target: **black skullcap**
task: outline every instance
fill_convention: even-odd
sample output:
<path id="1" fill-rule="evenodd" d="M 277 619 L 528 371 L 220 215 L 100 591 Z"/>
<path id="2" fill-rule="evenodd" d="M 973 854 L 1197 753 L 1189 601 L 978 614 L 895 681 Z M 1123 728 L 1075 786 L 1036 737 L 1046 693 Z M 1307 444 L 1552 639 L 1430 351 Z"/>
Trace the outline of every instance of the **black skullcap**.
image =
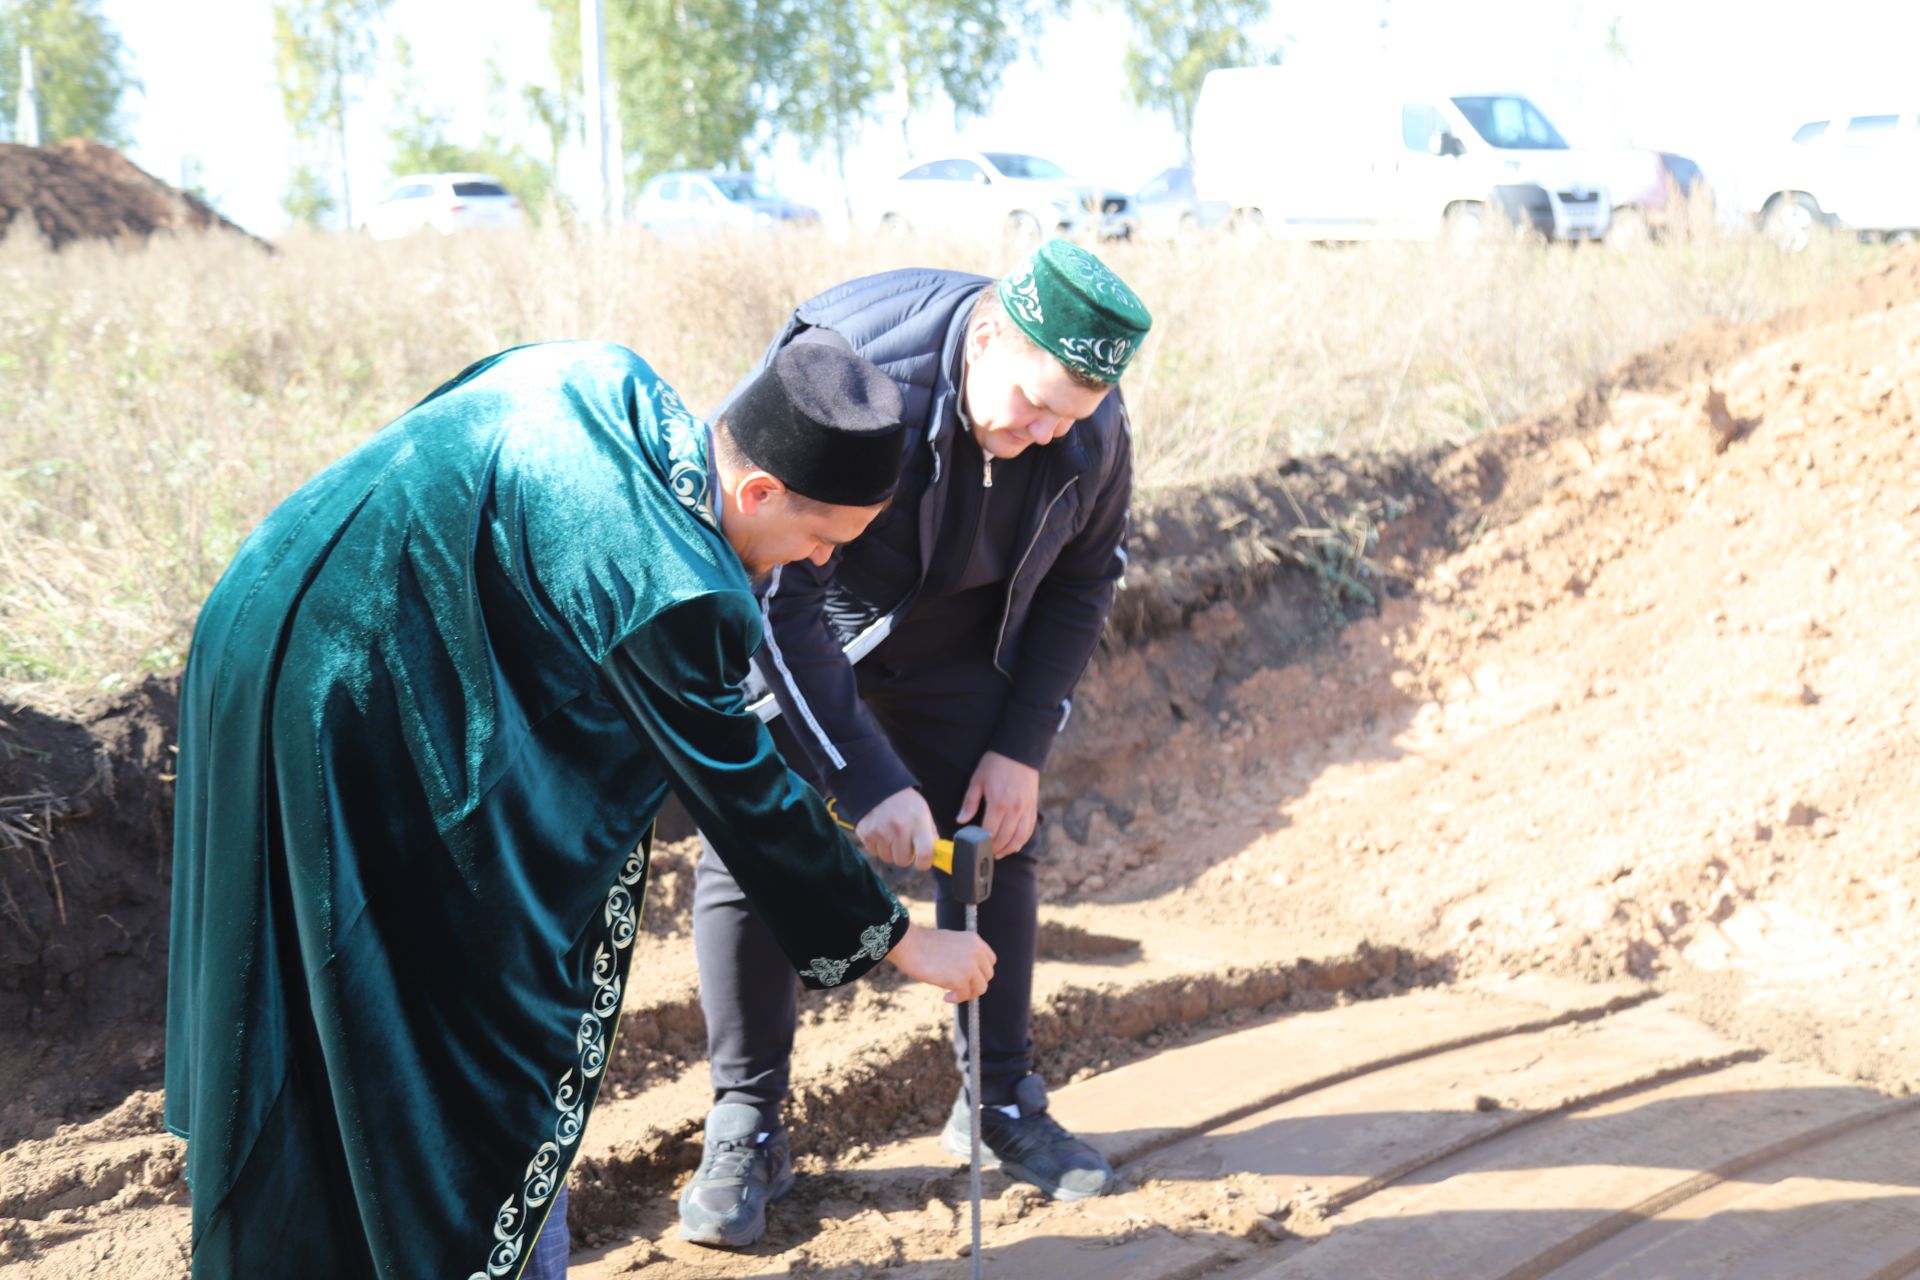
<path id="1" fill-rule="evenodd" d="M 739 395 L 726 414 L 726 426 L 745 457 L 803 497 L 834 505 L 873 506 L 890 498 L 897 484 L 903 458 L 902 398 L 896 384 L 866 359 L 824 343 L 795 343 L 781 349 L 770 364 Z"/>

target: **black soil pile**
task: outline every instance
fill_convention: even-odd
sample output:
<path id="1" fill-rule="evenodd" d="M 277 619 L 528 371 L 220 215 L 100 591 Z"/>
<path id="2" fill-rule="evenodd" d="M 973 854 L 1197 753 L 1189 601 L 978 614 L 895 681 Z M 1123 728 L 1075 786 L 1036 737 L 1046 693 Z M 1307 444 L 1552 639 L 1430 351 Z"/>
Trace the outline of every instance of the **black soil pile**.
<path id="1" fill-rule="evenodd" d="M 180 191 L 139 168 L 113 148 L 77 137 L 46 148 L 0 143 L 0 238 L 20 227 L 33 226 L 54 250 L 82 239 L 148 238 L 157 232 L 225 231 L 257 240 L 192 194 Z"/>
<path id="2" fill-rule="evenodd" d="M 131 1088 L 156 1079 L 162 1055 L 172 813 L 172 767 L 178 679 L 148 678 L 140 687 L 67 719 L 0 702 L 0 1078 L 10 1083 L 0 1102 L 0 1144 L 117 1102 Z"/>

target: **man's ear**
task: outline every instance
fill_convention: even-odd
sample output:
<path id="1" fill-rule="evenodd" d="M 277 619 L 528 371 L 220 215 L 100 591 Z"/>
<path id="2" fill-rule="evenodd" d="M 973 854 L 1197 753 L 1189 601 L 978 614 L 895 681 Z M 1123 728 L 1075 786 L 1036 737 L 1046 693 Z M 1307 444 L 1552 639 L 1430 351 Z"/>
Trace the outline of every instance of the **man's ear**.
<path id="1" fill-rule="evenodd" d="M 999 319 L 993 316 L 983 316 L 972 324 L 967 335 L 968 354 L 976 358 L 983 354 L 998 333 Z"/>
<path id="2" fill-rule="evenodd" d="M 761 513 L 769 502 L 786 492 L 786 486 L 779 480 L 763 470 L 753 469 L 742 476 L 735 489 L 735 502 L 742 514 L 751 518 Z"/>

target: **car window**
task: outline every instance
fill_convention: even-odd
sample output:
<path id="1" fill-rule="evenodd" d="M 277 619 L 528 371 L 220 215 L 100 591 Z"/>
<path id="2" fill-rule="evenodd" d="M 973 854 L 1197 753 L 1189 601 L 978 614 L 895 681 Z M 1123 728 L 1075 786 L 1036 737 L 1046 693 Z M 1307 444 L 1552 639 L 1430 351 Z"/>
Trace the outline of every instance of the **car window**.
<path id="1" fill-rule="evenodd" d="M 1899 117 L 1891 114 L 1852 117 L 1848 122 L 1845 133 L 1847 141 L 1857 143 L 1873 143 L 1887 141 L 1897 126 Z"/>
<path id="2" fill-rule="evenodd" d="M 705 183 L 695 180 L 687 180 L 684 185 L 683 192 L 683 198 L 695 204 L 710 205 L 714 203 L 714 196 Z"/>
<path id="3" fill-rule="evenodd" d="M 988 175 L 979 165 L 967 160 L 953 160 L 946 163 L 947 172 L 943 175 L 954 180 L 970 182 L 985 185 L 990 182 Z"/>
<path id="4" fill-rule="evenodd" d="M 394 198 L 398 200 L 424 198 L 429 197 L 433 194 L 431 184 L 410 184 L 399 191 Z"/>
<path id="5" fill-rule="evenodd" d="M 1424 153 L 1429 151 L 1431 139 L 1436 135 L 1446 131 L 1445 120 L 1436 108 L 1425 104 L 1409 103 L 1403 105 L 1401 110 L 1403 143 L 1408 150 Z"/>
<path id="6" fill-rule="evenodd" d="M 654 198 L 667 202 L 678 201 L 683 198 L 683 182 L 677 178 L 656 179 L 651 193 Z"/>
<path id="7" fill-rule="evenodd" d="M 1457 97 L 1452 100 L 1472 127 L 1489 145 L 1503 149 L 1540 150 L 1566 150 L 1567 143 L 1531 102 L 1515 94 L 1473 97 Z"/>
<path id="8" fill-rule="evenodd" d="M 913 168 L 901 175 L 901 180 L 924 180 L 931 179 L 936 176 L 935 171 L 939 166 L 934 163 L 926 163 Z"/>
<path id="9" fill-rule="evenodd" d="M 943 160 L 929 163 L 927 177 L 933 180 L 950 181 L 966 181 L 970 176 L 962 162 L 955 160 Z"/>
<path id="10" fill-rule="evenodd" d="M 780 197 L 770 184 L 764 180 L 745 175 L 715 176 L 711 181 L 723 197 L 731 201 L 759 200 L 766 201 L 776 200 Z"/>
<path id="11" fill-rule="evenodd" d="M 1830 126 L 1828 121 L 1823 120 L 1805 123 L 1792 135 L 1792 143 L 1804 145 L 1812 142 L 1824 135 Z"/>
<path id="12" fill-rule="evenodd" d="M 1660 153 L 1660 159 L 1665 166 L 1670 179 L 1678 190 L 1691 194 L 1702 181 L 1701 171 L 1698 165 L 1688 158 L 1669 153 Z"/>
<path id="13" fill-rule="evenodd" d="M 1192 199 L 1194 194 L 1191 168 L 1176 166 L 1162 171 L 1140 189 L 1136 197 L 1140 201 Z"/>
<path id="14" fill-rule="evenodd" d="M 453 185 L 454 196 L 467 197 L 505 197 L 509 194 L 499 183 L 488 181 L 456 181 Z"/>
<path id="15" fill-rule="evenodd" d="M 983 153 L 991 164 L 1007 177 L 1015 179 L 1049 181 L 1066 179 L 1070 176 L 1057 165 L 1043 158 L 1024 154 L 1012 153 L 987 152 Z"/>

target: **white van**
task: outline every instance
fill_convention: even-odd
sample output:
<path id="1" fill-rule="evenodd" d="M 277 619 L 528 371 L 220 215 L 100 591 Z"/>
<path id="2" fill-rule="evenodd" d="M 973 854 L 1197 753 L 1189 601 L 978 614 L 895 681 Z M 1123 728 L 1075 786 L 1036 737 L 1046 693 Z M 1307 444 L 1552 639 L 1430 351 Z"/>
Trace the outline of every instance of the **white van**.
<path id="1" fill-rule="evenodd" d="M 1554 239 L 1601 239 L 1613 214 L 1608 190 L 1580 172 L 1581 160 L 1539 109 L 1521 94 L 1502 92 L 1431 92 L 1393 75 L 1327 67 L 1266 66 L 1215 70 L 1206 76 L 1196 105 L 1192 141 L 1198 197 L 1228 203 L 1240 228 L 1260 227 L 1281 238 L 1327 241 L 1451 238 L 1472 239 L 1485 219 L 1497 213 Z"/>

